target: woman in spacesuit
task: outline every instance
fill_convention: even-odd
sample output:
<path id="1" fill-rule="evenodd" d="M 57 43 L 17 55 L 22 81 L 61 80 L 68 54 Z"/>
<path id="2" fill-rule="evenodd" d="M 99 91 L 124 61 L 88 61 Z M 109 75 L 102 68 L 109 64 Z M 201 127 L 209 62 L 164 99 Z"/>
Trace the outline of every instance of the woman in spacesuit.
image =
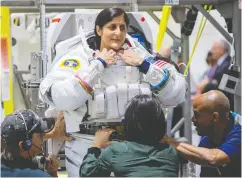
<path id="1" fill-rule="evenodd" d="M 57 50 L 55 61 L 56 61 L 51 70 L 40 84 L 40 98 L 54 108 L 64 111 L 64 115 L 66 124 L 66 132 L 72 135 L 74 140 L 66 142 L 65 148 L 67 172 L 70 177 L 79 177 L 79 168 L 85 155 L 93 140 L 93 136 L 78 133 L 80 130 L 79 125 L 87 119 L 89 122 L 111 122 L 120 120 L 124 113 L 124 105 L 138 94 L 146 94 L 150 95 L 153 93 L 159 98 L 164 108 L 173 107 L 185 101 L 187 87 L 185 79 L 182 75 L 178 73 L 174 66 L 162 60 L 158 60 L 152 55 L 136 41 L 131 38 L 127 33 L 129 22 L 127 14 L 120 8 L 113 7 L 105 9 L 99 13 L 96 19 L 94 32 L 95 34 L 95 43 L 91 45 L 87 43 L 87 37 L 82 33 L 59 44 L 59 48 L 63 55 L 59 55 Z M 63 54 L 63 50 L 67 51 Z"/>

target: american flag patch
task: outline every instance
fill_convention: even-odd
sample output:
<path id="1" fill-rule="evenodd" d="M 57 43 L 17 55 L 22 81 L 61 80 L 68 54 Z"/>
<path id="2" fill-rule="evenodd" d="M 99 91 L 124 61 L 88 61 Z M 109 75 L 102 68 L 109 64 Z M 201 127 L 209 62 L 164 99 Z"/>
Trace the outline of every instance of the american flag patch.
<path id="1" fill-rule="evenodd" d="M 157 61 L 153 64 L 159 67 L 163 67 L 162 66 L 168 63 L 162 60 L 159 60 Z"/>

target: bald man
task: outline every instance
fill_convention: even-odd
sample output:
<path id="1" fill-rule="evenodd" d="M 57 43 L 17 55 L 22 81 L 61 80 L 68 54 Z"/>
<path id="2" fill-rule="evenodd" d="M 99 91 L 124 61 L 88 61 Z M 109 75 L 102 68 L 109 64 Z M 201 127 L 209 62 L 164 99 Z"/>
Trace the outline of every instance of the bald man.
<path id="1" fill-rule="evenodd" d="M 214 90 L 201 95 L 195 99 L 193 106 L 194 115 L 192 119 L 198 133 L 202 137 L 198 147 L 189 144 L 183 143 L 178 142 L 172 138 L 167 137 L 162 140 L 162 142 L 168 143 L 174 146 L 178 150 L 176 151 L 182 152 L 185 158 L 197 164 L 201 165 L 201 177 L 241 177 L 241 126 L 235 123 L 234 120 L 229 118 L 230 105 L 228 99 L 222 92 Z"/>

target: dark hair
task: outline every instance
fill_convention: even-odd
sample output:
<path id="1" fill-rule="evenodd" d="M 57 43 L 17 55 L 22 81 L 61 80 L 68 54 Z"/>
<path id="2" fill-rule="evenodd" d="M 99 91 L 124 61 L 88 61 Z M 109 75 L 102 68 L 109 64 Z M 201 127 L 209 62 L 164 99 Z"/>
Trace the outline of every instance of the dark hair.
<path id="1" fill-rule="evenodd" d="M 165 119 L 164 114 L 160 105 L 160 101 L 154 95 L 153 97 L 148 95 L 137 95 L 131 102 L 126 110 L 124 117 L 123 123 L 124 139 L 128 141 L 132 141 L 137 142 L 144 144 L 158 144 L 159 140 L 161 140 L 165 134 L 166 132 L 166 123 Z"/>
<path id="2" fill-rule="evenodd" d="M 18 145 L 15 145 L 7 143 L 4 138 L 1 138 L 1 157 L 2 157 L 7 160 L 14 160 L 19 158 L 20 156 L 20 151 Z"/>
<path id="3" fill-rule="evenodd" d="M 100 49 L 101 41 L 101 37 L 97 34 L 96 30 L 96 26 L 99 26 L 101 28 L 106 24 L 111 21 L 113 20 L 113 18 L 120 16 L 124 14 L 124 19 L 127 26 L 129 25 L 129 19 L 126 13 L 123 9 L 115 7 L 111 7 L 113 8 L 107 8 L 101 11 L 98 15 L 95 22 L 95 30 L 94 28 L 95 37 L 97 48 L 98 49 Z"/>

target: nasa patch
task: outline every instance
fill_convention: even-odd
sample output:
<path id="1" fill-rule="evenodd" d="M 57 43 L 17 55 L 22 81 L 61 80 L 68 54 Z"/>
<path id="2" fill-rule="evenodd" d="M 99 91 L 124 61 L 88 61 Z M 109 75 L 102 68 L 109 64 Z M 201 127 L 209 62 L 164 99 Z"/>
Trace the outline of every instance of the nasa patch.
<path id="1" fill-rule="evenodd" d="M 75 59 L 66 59 L 62 61 L 60 65 L 61 68 L 70 68 L 76 70 L 78 70 L 81 66 L 79 60 Z"/>

